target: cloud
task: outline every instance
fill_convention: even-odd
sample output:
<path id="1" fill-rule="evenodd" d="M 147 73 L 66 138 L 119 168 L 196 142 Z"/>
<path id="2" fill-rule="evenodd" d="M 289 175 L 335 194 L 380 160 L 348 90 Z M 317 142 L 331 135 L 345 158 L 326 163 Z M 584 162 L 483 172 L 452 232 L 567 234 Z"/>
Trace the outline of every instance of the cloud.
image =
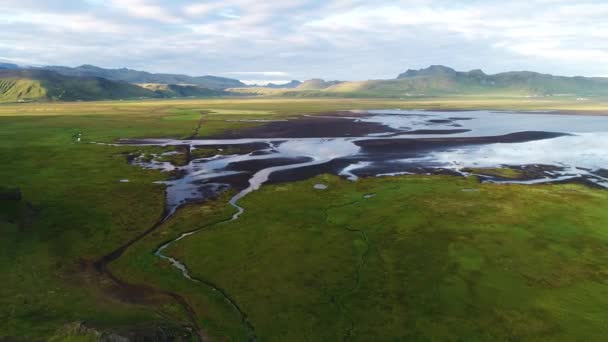
<path id="1" fill-rule="evenodd" d="M 124 10 L 130 15 L 138 18 L 149 19 L 162 22 L 176 24 L 182 22 L 182 19 L 170 13 L 171 12 L 161 5 L 152 3 L 147 0 L 110 0 L 111 5 L 119 9 Z"/>
<path id="2" fill-rule="evenodd" d="M 204 16 L 210 13 L 215 10 L 222 5 L 215 3 L 201 2 L 203 3 L 195 3 L 186 5 L 182 10 L 186 15 L 191 16 Z"/>
<path id="3" fill-rule="evenodd" d="M 32 33 L 38 29 L 41 28 L 48 31 L 63 32 L 98 33 L 119 33 L 127 31 L 127 26 L 119 23 L 98 18 L 88 14 L 65 14 L 43 13 L 33 13 L 26 15 L 22 14 L 12 15 L 4 19 L 7 24 L 12 25 L 33 25 Z"/>
<path id="4" fill-rule="evenodd" d="M 111 67 L 126 66 L 154 71 L 196 74 L 225 74 L 255 80 L 298 78 L 358 79 L 392 77 L 408 68 L 418 68 L 433 64 L 445 64 L 460 69 L 482 68 L 489 72 L 529 69 L 548 73 L 595 75 L 608 74 L 608 65 L 600 62 L 608 58 L 608 4 L 599 0 L 568 1 L 564 0 L 515 0 L 501 3 L 465 0 L 380 0 L 373 2 L 358 0 L 266 0 L 205 0 L 91 0 L 79 2 L 63 0 L 4 0 L 0 21 L 0 50 L 5 58 L 17 60 L 34 60 L 44 64 L 76 65 L 88 63 Z M 282 70 L 267 72 L 254 70 Z"/>
<path id="5" fill-rule="evenodd" d="M 237 13 L 238 12 L 233 9 L 230 8 L 222 10 L 218 13 L 219 16 L 230 19 L 237 19 L 241 18 L 241 15 Z"/>

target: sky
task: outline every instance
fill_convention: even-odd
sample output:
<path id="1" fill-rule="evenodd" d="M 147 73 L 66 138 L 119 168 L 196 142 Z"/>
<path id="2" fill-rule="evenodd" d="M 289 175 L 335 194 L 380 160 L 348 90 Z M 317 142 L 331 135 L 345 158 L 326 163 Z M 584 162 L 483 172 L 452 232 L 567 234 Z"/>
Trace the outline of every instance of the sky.
<path id="1" fill-rule="evenodd" d="M 316 78 L 347 80 L 393 78 L 407 69 L 418 69 L 434 64 L 448 65 L 458 70 L 482 69 L 488 73 L 517 70 L 528 70 L 561 75 L 608 76 L 608 0 L 534 0 L 488 1 L 466 0 L 233 0 L 211 1 L 181 0 L 0 0 L 0 61 L 10 61 L 28 65 L 59 65 L 74 66 L 85 64 L 114 68 L 126 67 L 145 71 L 222 76 L 260 83 Z"/>

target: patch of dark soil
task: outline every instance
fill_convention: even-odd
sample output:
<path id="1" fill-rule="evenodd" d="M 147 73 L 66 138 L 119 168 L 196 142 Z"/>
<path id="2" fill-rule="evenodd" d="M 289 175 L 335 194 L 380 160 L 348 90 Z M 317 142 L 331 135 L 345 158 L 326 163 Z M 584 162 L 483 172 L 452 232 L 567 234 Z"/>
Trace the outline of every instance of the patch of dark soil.
<path id="1" fill-rule="evenodd" d="M 251 156 L 255 156 L 266 155 L 273 153 L 274 152 L 269 151 L 265 151 L 261 150 L 263 151 L 257 151 L 251 152 Z"/>
<path id="2" fill-rule="evenodd" d="M 473 118 L 467 117 L 449 117 L 448 119 L 455 121 L 460 121 L 473 120 Z"/>
<path id="3" fill-rule="evenodd" d="M 385 114 L 387 115 L 396 116 L 413 117 L 422 118 L 434 116 L 435 115 L 416 113 L 401 113 L 393 112 L 395 113 Z M 372 116 L 377 115 L 379 114 L 368 114 L 365 116 Z"/>
<path id="4" fill-rule="evenodd" d="M 126 156 L 126 160 L 128 164 L 132 164 L 140 154 L 132 152 L 123 152 L 122 154 Z"/>
<path id="5" fill-rule="evenodd" d="M 535 114 L 540 115 L 544 114 L 557 115 L 572 115 L 595 116 L 608 116 L 608 111 L 602 110 L 553 110 L 551 111 L 519 111 L 514 113 L 527 114 Z"/>
<path id="6" fill-rule="evenodd" d="M 431 119 L 426 121 L 428 122 L 426 123 L 437 124 L 447 124 L 452 123 L 452 120 L 446 119 Z"/>
<path id="7" fill-rule="evenodd" d="M 601 169 L 594 172 L 594 173 L 601 177 L 608 178 L 608 170 L 604 169 Z"/>
<path id="8" fill-rule="evenodd" d="M 454 113 L 461 112 L 468 112 L 472 111 L 468 109 L 463 109 L 445 108 L 435 108 L 431 109 L 427 109 L 424 111 L 431 112 L 456 112 Z M 442 106 L 438 104 L 437 107 L 441 107 Z"/>
<path id="9" fill-rule="evenodd" d="M 399 133 L 396 135 L 418 135 L 416 134 L 423 135 L 443 135 L 456 134 L 465 133 L 471 131 L 468 129 L 455 129 L 441 130 L 423 129 L 419 129 L 421 130 L 416 130 Z"/>
<path id="10" fill-rule="evenodd" d="M 216 183 L 227 185 L 231 188 L 238 191 L 246 188 L 249 184 L 249 180 L 253 174 L 250 172 L 240 172 L 235 174 L 222 176 L 202 181 L 201 184 L 205 184 Z"/>
<path id="11" fill-rule="evenodd" d="M 379 123 L 361 122 L 354 120 L 342 118 L 314 117 L 302 117 L 288 121 L 272 122 L 259 126 L 227 131 L 211 138 L 220 139 L 255 138 L 304 138 L 337 137 L 362 136 L 375 133 L 399 132 L 399 131 L 385 126 Z"/>
<path id="12" fill-rule="evenodd" d="M 411 164 L 391 162 L 378 163 L 374 163 L 368 167 L 355 170 L 353 173 L 359 177 L 374 177 L 380 175 L 403 174 L 423 174 L 438 175 L 461 176 L 461 174 L 455 171 L 450 169 L 426 167 L 418 164 Z"/>
<path id="13" fill-rule="evenodd" d="M 312 160 L 312 158 L 304 157 L 298 158 L 273 158 L 267 159 L 249 160 L 231 163 L 227 166 L 227 170 L 256 172 L 263 169 L 276 166 L 295 164 L 308 162 Z"/>
<path id="14" fill-rule="evenodd" d="M 533 131 L 528 131 L 524 132 L 519 132 L 505 135 L 488 137 L 465 137 L 443 138 L 400 139 L 373 139 L 356 141 L 355 143 L 362 148 L 364 152 L 373 154 L 386 153 L 393 153 L 416 152 L 459 146 L 470 145 L 498 143 L 515 143 L 524 142 L 547 139 L 563 136 L 568 134 L 551 132 Z"/>
<path id="15" fill-rule="evenodd" d="M 348 111 L 340 110 L 338 111 L 326 112 L 322 113 L 318 113 L 306 115 L 308 117 L 348 117 L 367 117 L 372 116 L 374 115 L 370 114 L 366 111 Z"/>
<path id="16" fill-rule="evenodd" d="M 244 189 L 249 186 L 249 181 L 252 175 L 261 170 L 269 167 L 296 164 L 310 161 L 312 159 L 305 157 L 300 158 L 276 158 L 257 160 L 252 160 L 232 163 L 228 165 L 226 169 L 230 171 L 239 171 L 238 173 L 211 178 L 200 181 L 199 191 L 203 190 L 210 185 L 218 184 L 222 187 L 209 188 L 208 192 L 203 191 L 201 196 L 196 200 L 189 201 L 196 203 L 215 198 L 224 191 L 228 189 L 239 191 Z M 277 182 L 282 182 L 306 179 L 312 176 L 327 172 L 319 171 L 309 171 L 309 168 L 301 168 L 306 170 L 296 169 L 287 171 L 283 174 L 288 178 L 277 180 Z M 279 173 L 274 172 L 271 176 L 271 180 Z M 348 162 L 343 162 L 344 166 L 348 165 Z M 319 168 L 323 171 L 327 168 Z"/>
<path id="17" fill-rule="evenodd" d="M 264 149 L 268 148 L 268 144 L 263 142 L 253 142 L 255 143 L 237 144 L 215 145 L 194 145 L 193 147 L 201 149 L 214 149 L 218 151 L 217 155 L 218 154 L 245 154 Z"/>
<path id="18" fill-rule="evenodd" d="M 0 188 L 0 200 L 20 201 L 22 198 L 22 194 L 20 189 L 18 188 L 10 189 Z"/>
<path id="19" fill-rule="evenodd" d="M 229 183 L 223 183 L 215 179 L 213 181 L 205 180 L 195 184 L 199 185 L 195 188 L 197 189 L 192 189 L 192 194 L 196 194 L 196 198 L 192 198 L 189 196 L 182 199 L 180 207 L 189 204 L 194 204 L 201 203 L 217 199 L 222 194 L 226 191 L 237 185 L 244 186 L 245 182 L 241 180 L 242 176 L 238 178 L 242 182 L 234 182 L 234 185 Z"/>
<path id="20" fill-rule="evenodd" d="M 312 177 L 323 174 L 337 174 L 344 168 L 352 163 L 354 161 L 347 159 L 336 159 L 327 163 L 302 167 L 286 170 L 274 172 L 270 176 L 267 184 L 273 184 L 285 182 L 290 182 L 312 178 Z"/>
<path id="21" fill-rule="evenodd" d="M 604 190 L 607 189 L 604 187 L 599 185 L 585 177 L 581 176 L 582 177 L 579 177 L 563 180 L 552 182 L 555 184 L 576 184 L 583 185 L 587 187 Z"/>

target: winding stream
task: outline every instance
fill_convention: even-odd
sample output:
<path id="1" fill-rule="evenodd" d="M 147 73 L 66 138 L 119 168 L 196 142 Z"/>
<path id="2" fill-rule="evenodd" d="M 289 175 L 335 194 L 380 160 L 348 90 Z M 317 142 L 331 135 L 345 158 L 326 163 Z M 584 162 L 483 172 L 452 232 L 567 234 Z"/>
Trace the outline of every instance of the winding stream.
<path id="1" fill-rule="evenodd" d="M 387 128 L 385 132 L 381 131 L 358 136 L 280 138 L 244 137 L 233 139 L 158 139 L 124 140 L 123 144 L 164 146 L 187 145 L 191 151 L 198 147 L 217 148 L 218 154 L 212 157 L 191 160 L 186 166 L 175 166 L 168 162 L 151 161 L 135 158 L 132 163 L 145 168 L 180 171 L 181 177 L 166 182 L 167 210 L 166 221 L 182 204 L 210 199 L 229 188 L 240 190 L 228 203 L 237 210 L 229 219 L 214 225 L 236 221 L 246 210 L 237 203 L 243 198 L 267 183 L 305 179 L 321 173 L 334 173 L 355 182 L 360 177 L 425 173 L 448 173 L 460 176 L 476 175 L 466 168 L 517 167 L 523 174 L 522 179 L 506 179 L 496 176 L 479 175 L 485 182 L 532 184 L 551 182 L 578 181 L 608 189 L 608 117 L 484 111 L 462 112 L 437 112 L 390 110 L 372 111 L 352 111 L 352 116 L 329 116 L 325 118 L 347 120 L 353 125 L 374 125 Z M 185 278 L 204 285 L 220 293 L 239 313 L 250 334 L 250 339 L 255 340 L 254 330 L 246 315 L 232 298 L 216 284 L 194 277 L 184 263 L 163 253 L 174 244 L 210 226 L 209 225 L 183 234 L 159 247 L 154 254 L 172 264 Z M 254 144 L 262 144 L 245 153 L 226 155 L 220 153 L 226 146 L 248 146 Z"/>

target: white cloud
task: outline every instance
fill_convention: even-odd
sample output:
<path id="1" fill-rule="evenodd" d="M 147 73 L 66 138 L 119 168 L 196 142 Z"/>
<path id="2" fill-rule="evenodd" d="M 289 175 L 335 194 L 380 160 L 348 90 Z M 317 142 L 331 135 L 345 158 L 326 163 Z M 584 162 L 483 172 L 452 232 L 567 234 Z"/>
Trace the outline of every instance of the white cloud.
<path id="1" fill-rule="evenodd" d="M 221 4 L 216 3 L 203 2 L 199 3 L 195 3 L 187 5 L 183 8 L 183 12 L 189 16 L 204 16 L 221 7 Z"/>
<path id="2" fill-rule="evenodd" d="M 602 63 L 608 56 L 608 4 L 603 1 L 584 0 L 577 3 L 565 0 L 515 0 L 507 2 L 428 0 L 380 0 L 373 2 L 358 0 L 266 0 L 184 0 L 176 1 L 146 0 L 92 0 L 81 2 L 62 0 L 4 0 L 4 11 L 0 16 L 0 47 L 7 58 L 26 60 L 35 59 L 45 63 L 73 65 L 87 63 L 115 66 L 139 67 L 155 71 L 213 74 L 243 70 L 281 70 L 284 74 L 267 75 L 263 72 L 247 71 L 242 75 L 252 79 L 287 78 L 307 78 L 356 79 L 394 76 L 405 69 L 423 67 L 429 64 L 446 64 L 461 69 L 482 68 L 490 72 L 512 69 L 528 69 L 558 74 L 608 74 L 608 65 Z"/>
<path id="3" fill-rule="evenodd" d="M 241 18 L 241 15 L 237 13 L 234 9 L 229 8 L 221 10 L 218 14 L 219 16 L 230 19 L 237 19 Z"/>
<path id="4" fill-rule="evenodd" d="M 181 18 L 174 15 L 164 7 L 161 5 L 151 3 L 147 0 L 111 0 L 111 4 L 115 7 L 119 9 L 125 10 L 128 14 L 138 18 L 149 19 L 162 22 L 176 24 L 182 22 Z"/>
<path id="5" fill-rule="evenodd" d="M 19 13 L 10 15 L 6 17 L 0 16 L 8 25 L 18 25 L 20 24 L 33 25 L 33 27 L 41 27 L 50 31 L 68 31 L 90 33 L 121 33 L 127 30 L 128 25 L 118 23 L 98 18 L 89 14 L 79 14 L 31 13 L 26 14 Z"/>

